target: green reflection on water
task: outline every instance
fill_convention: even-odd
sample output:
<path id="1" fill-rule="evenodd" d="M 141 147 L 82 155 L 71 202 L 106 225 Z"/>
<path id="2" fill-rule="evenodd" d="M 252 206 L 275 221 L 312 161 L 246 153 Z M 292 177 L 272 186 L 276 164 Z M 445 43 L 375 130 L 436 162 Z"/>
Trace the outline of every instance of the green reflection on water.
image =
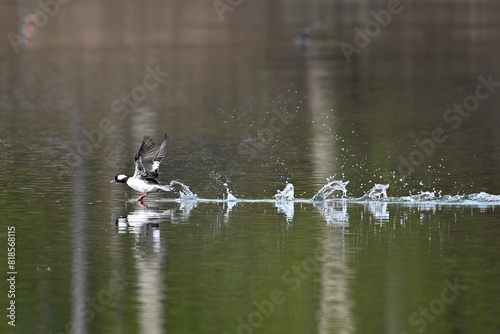
<path id="1" fill-rule="evenodd" d="M 353 332 L 362 333 L 407 331 L 412 334 L 423 328 L 430 333 L 452 332 L 461 328 L 490 333 L 498 325 L 492 311 L 498 306 L 494 297 L 500 287 L 496 263 L 499 251 L 495 207 L 486 207 L 394 204 L 333 202 L 317 208 L 309 203 L 295 203 L 294 217 L 285 217 L 272 202 L 238 203 L 230 211 L 226 203 L 199 203 L 191 208 L 182 208 L 183 204 L 152 201 L 153 210 L 146 211 L 133 207 L 106 220 L 98 219 L 87 221 L 80 250 L 75 244 L 79 242 L 65 226 L 72 223 L 54 218 L 44 230 L 17 224 L 19 273 L 17 302 L 19 327 L 29 331 L 60 332 L 79 315 L 90 332 L 171 332 L 198 333 L 251 331 L 267 333 L 286 332 Z M 440 303 L 442 290 L 450 285 L 464 286 L 450 303 Z M 84 291 L 85 308 L 76 316 L 73 301 Z M 37 255 L 29 249 L 45 249 Z M 452 299 L 450 292 L 445 292 L 446 301 Z M 427 319 L 422 308 L 429 308 Z"/>

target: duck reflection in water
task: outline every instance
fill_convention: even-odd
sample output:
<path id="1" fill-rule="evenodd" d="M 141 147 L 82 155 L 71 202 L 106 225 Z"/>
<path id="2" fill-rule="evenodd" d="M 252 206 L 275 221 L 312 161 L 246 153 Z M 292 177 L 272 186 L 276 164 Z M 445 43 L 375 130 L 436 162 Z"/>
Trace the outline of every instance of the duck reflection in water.
<path id="1" fill-rule="evenodd" d="M 140 332 L 149 333 L 161 333 L 165 320 L 164 316 L 165 312 L 164 306 L 165 294 L 163 282 L 168 262 L 168 253 L 166 240 L 161 235 L 161 223 L 165 218 L 173 215 L 176 210 L 166 210 L 162 212 L 155 212 L 152 210 L 142 210 L 140 209 L 125 216 L 115 219 L 119 234 L 126 234 L 131 233 L 135 235 L 135 253 L 134 257 L 135 277 L 135 282 L 137 290 L 138 308 L 138 324 L 140 328 Z"/>

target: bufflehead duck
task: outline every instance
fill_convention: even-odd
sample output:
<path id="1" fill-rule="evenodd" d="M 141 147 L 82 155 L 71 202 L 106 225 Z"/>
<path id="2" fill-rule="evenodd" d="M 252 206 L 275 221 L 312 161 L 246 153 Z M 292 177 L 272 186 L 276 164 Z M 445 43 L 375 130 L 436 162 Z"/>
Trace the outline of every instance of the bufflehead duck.
<path id="1" fill-rule="evenodd" d="M 152 139 L 146 135 L 139 150 L 135 156 L 135 172 L 132 178 L 122 174 L 117 174 L 111 183 L 118 182 L 125 183 L 134 190 L 144 193 L 137 200 L 145 209 L 148 206 L 144 204 L 142 200 L 151 192 L 164 191 L 172 191 L 173 187 L 169 185 L 162 185 L 156 180 L 158 176 L 158 169 L 166 153 L 166 149 L 169 138 L 169 136 L 165 135 L 164 139 L 158 150 L 155 150 L 155 145 Z"/>

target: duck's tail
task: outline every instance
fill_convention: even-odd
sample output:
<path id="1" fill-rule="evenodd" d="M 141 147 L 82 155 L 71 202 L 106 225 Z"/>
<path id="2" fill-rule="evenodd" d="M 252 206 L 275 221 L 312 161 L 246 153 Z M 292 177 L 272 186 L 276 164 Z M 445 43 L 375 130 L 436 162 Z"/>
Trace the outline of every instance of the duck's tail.
<path id="1" fill-rule="evenodd" d="M 159 185 L 155 187 L 158 188 L 156 189 L 162 190 L 167 192 L 175 190 L 174 189 L 174 187 L 169 185 Z"/>

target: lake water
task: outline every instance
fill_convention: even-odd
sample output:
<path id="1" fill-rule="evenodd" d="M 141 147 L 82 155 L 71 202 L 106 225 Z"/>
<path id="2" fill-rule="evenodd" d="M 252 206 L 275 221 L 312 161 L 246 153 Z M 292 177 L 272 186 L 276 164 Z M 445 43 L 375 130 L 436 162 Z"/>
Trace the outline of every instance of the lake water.
<path id="1" fill-rule="evenodd" d="M 500 333 L 500 112 L 500 28 L 500 6 L 497 2 L 331 1 L 138 1 L 65 1 L 6 1 L 0 4 L 0 242 L 0 298 L 3 311 L 0 333 Z M 175 180 L 175 191 L 146 196 L 147 211 L 134 200 L 140 195 L 123 184 L 109 184 L 117 173 L 133 174 L 133 159 L 145 134 L 159 143 L 166 132 L 171 138 L 158 180 L 166 185 Z"/>

